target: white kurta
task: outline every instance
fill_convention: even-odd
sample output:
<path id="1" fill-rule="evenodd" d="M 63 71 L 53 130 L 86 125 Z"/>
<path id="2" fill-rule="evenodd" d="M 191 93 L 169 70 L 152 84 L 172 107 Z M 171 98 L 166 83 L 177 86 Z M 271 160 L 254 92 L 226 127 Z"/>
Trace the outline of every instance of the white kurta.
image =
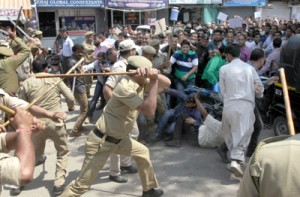
<path id="1" fill-rule="evenodd" d="M 229 158 L 232 160 L 238 160 L 244 163 L 244 152 L 248 145 L 253 131 L 253 127 L 255 119 L 254 113 L 255 101 L 255 97 L 262 97 L 263 93 L 263 86 L 259 77 L 257 73 L 253 67 L 237 58 L 233 60 L 228 64 L 221 67 L 220 72 L 220 80 L 221 94 L 223 98 L 224 104 L 223 114 L 222 119 L 222 127 L 224 134 L 224 139 L 229 150 Z M 255 92 L 255 84 L 256 84 L 262 87 L 258 92 Z"/>

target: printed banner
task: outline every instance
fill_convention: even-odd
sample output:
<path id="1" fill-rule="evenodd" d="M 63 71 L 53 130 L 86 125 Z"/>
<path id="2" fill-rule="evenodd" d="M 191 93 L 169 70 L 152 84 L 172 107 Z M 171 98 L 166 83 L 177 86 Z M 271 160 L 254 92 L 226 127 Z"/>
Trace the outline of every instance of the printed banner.
<path id="1" fill-rule="evenodd" d="M 122 9 L 160 9 L 167 8 L 168 6 L 168 0 L 120 0 L 107 0 L 106 2 L 106 6 L 107 8 Z"/>
<path id="2" fill-rule="evenodd" d="M 266 0 L 224 0 L 223 6 L 266 6 Z"/>
<path id="3" fill-rule="evenodd" d="M 38 7 L 42 7 L 53 8 L 51 7 L 60 8 L 95 8 L 104 7 L 104 3 L 103 0 L 36 0 L 36 6 Z"/>

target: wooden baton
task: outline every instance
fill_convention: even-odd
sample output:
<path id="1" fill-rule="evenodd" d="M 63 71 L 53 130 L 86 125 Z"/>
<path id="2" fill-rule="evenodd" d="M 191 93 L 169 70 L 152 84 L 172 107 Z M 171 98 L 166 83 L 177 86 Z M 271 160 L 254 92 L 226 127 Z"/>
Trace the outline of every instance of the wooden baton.
<path id="1" fill-rule="evenodd" d="M 103 76 L 120 75 L 127 75 L 136 74 L 136 72 L 109 72 L 105 73 L 84 73 L 68 74 L 51 74 L 37 75 L 34 77 L 39 78 L 44 78 L 61 77 L 65 78 L 68 77 L 75 77 L 92 76 Z"/>
<path id="2" fill-rule="evenodd" d="M 295 135 L 295 131 L 294 126 L 292 115 L 290 103 L 288 91 L 288 87 L 287 86 L 285 73 L 284 68 L 280 68 L 279 70 L 281 82 L 282 84 L 283 94 L 284 98 L 285 106 L 286 113 L 288 126 L 290 135 Z"/>
<path id="3" fill-rule="evenodd" d="M 0 109 L 6 113 L 10 115 L 15 115 L 15 111 L 9 108 L 2 104 L 0 104 Z"/>

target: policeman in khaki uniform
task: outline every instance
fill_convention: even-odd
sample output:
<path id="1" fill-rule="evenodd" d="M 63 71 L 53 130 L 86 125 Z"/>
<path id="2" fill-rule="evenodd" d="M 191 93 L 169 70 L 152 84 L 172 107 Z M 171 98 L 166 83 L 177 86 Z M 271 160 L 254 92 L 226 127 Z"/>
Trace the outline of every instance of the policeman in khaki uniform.
<path id="1" fill-rule="evenodd" d="M 267 139 L 260 142 L 249 162 L 244 174 L 238 193 L 238 197 L 287 197 L 298 197 L 300 193 L 300 183 L 299 179 L 300 171 L 299 165 L 300 161 L 299 154 L 300 156 L 300 135 L 298 134 L 293 136 L 280 136 Z"/>
<path id="2" fill-rule="evenodd" d="M 23 81 L 33 75 L 31 66 L 33 59 L 32 55 L 30 53 L 29 56 L 16 70 L 18 77 L 19 84 L 21 85 Z M 9 44 L 11 49 L 12 49 L 14 54 L 18 54 L 18 53 L 20 50 L 18 43 L 13 40 L 11 40 Z"/>
<path id="3" fill-rule="evenodd" d="M 19 52 L 15 55 L 14 55 L 12 50 L 6 47 L 2 46 L 0 48 L 0 88 L 5 89 L 3 90 L 10 94 L 15 94 L 17 91 L 19 87 L 18 80 L 18 78 L 16 70 L 29 56 L 30 52 L 28 48 L 25 43 L 23 43 L 21 39 L 16 37 L 16 36 L 15 32 L 10 32 L 12 31 L 8 30 L 9 36 L 19 47 Z"/>
<path id="4" fill-rule="evenodd" d="M 84 48 L 85 65 L 89 64 L 93 62 L 94 62 L 94 57 L 93 55 L 96 48 L 97 47 L 93 44 L 94 36 L 94 32 L 90 31 L 88 31 L 85 35 L 85 39 L 86 39 L 82 44 L 82 45 Z M 93 81 L 93 77 L 92 76 L 89 76 L 85 77 L 86 88 L 87 92 L 87 97 L 90 97 L 90 89 Z"/>
<path id="5" fill-rule="evenodd" d="M 158 185 L 151 162 L 148 148 L 135 140 L 129 138 L 129 133 L 132 129 L 136 121 L 139 111 L 147 115 L 152 115 L 155 113 L 157 92 L 170 85 L 170 80 L 162 75 L 158 74 L 157 70 L 152 68 L 151 62 L 144 57 L 136 56 L 130 56 L 128 60 L 127 70 L 137 69 L 137 74 L 123 77 L 114 90 L 111 98 L 107 104 L 101 116 L 98 120 L 95 128 L 89 135 L 86 142 L 86 153 L 81 172 L 78 178 L 70 183 L 61 196 L 64 197 L 77 197 L 88 191 L 89 188 L 98 175 L 98 171 L 102 169 L 110 154 L 114 152 L 118 154 L 131 155 L 136 162 L 143 189 L 143 197 L 156 197 L 164 195 L 162 189 L 156 189 Z M 144 101 L 143 96 L 145 90 L 148 90 L 148 96 Z"/>
<path id="6" fill-rule="evenodd" d="M 40 46 L 38 47 L 42 47 L 42 45 L 41 41 L 43 32 L 38 30 L 34 32 L 34 39 L 35 45 Z"/>
<path id="7" fill-rule="evenodd" d="M 155 49 L 151 46 L 150 45 L 146 45 L 142 47 L 142 56 L 143 56 L 149 60 L 152 61 L 154 56 L 156 53 Z"/>
<path id="8" fill-rule="evenodd" d="M 31 102 L 37 98 L 41 95 L 45 95 L 42 99 L 35 104 L 53 112 L 58 112 L 62 110 L 61 101 L 61 94 L 66 98 L 68 106 L 69 111 L 74 111 L 74 104 L 75 100 L 71 90 L 67 87 L 63 81 L 57 84 L 54 89 L 49 89 L 56 84 L 60 79 L 58 78 L 39 78 L 31 77 L 23 82 L 23 86 L 20 88 L 19 97 L 29 102 Z M 57 152 L 56 169 L 55 176 L 54 187 L 53 191 L 55 195 L 59 195 L 63 190 L 63 185 L 65 181 L 66 170 L 67 166 L 67 159 L 69 152 L 67 145 L 67 135 L 65 125 L 63 121 L 57 122 L 52 122 L 52 120 L 45 119 L 46 127 L 43 133 L 34 137 L 33 142 L 35 146 L 36 161 L 36 165 L 43 163 L 45 160 L 43 156 L 45 148 L 46 139 L 49 138 L 53 141 Z M 42 75 L 47 74 L 47 64 L 43 64 L 38 60 L 33 61 L 33 72 L 37 75 Z"/>
<path id="9" fill-rule="evenodd" d="M 28 112 L 23 119 L 24 124 L 20 125 L 16 128 L 14 124 L 13 126 L 19 131 L 18 137 L 13 137 L 14 133 L 10 133 L 6 134 L 14 138 L 21 140 L 16 145 L 16 151 L 15 153 L 16 157 L 10 157 L 8 154 L 0 153 L 0 184 L 4 184 L 4 183 L 18 186 L 23 185 L 28 183 L 32 180 L 33 176 L 34 165 L 35 159 L 33 146 L 31 141 L 33 132 L 32 127 L 28 128 L 27 118 L 31 116 Z M 34 105 L 28 110 L 37 117 L 46 118 L 53 120 L 53 121 L 66 120 L 67 117 L 66 114 L 58 112 L 58 113 L 51 112 L 44 109 L 35 105 Z M 16 97 L 13 97 L 8 94 L 2 89 L 0 89 L 0 103 L 11 109 L 18 107 L 25 108 L 28 104 L 27 102 Z M 11 141 L 7 143 L 7 138 L 5 134 L 1 134 L 0 139 L 0 152 L 4 152 L 8 152 L 8 143 L 10 148 L 14 147 L 15 143 Z M 35 128 L 40 129 L 45 129 L 41 121 L 35 120 Z M 0 123 L 2 124 L 4 121 L 5 113 L 0 110 Z M 0 130 L 2 133 L 6 129 L 0 124 Z M 17 110 L 16 115 L 19 111 L 21 110 Z"/>
<path id="10" fill-rule="evenodd" d="M 169 66 L 169 63 L 167 59 L 167 56 L 159 51 L 160 45 L 160 40 L 156 39 L 153 39 L 149 44 L 155 51 L 153 58 L 151 61 L 153 65 L 153 67 L 157 69 L 163 74 L 168 74 L 170 73 L 170 69 L 166 69 L 168 68 L 165 66 Z M 156 115 L 147 117 L 147 121 L 148 127 L 150 132 L 148 133 L 153 132 L 153 131 L 155 124 L 155 119 L 160 119 L 160 118 L 167 109 L 166 98 L 165 94 L 164 93 L 160 93 L 157 97 L 157 106 Z M 153 142 L 158 140 L 160 139 L 155 139 L 159 136 L 152 136 L 150 140 L 151 141 Z"/>
<path id="11" fill-rule="evenodd" d="M 132 165 L 132 158 L 129 156 L 111 154 L 110 161 L 110 166 L 109 179 L 115 182 L 121 183 L 125 183 L 129 180 L 127 178 L 121 175 L 121 172 L 125 170 L 129 173 L 136 173 L 137 169 Z M 125 40 L 120 42 L 119 46 L 120 56 L 117 62 L 115 62 L 111 68 L 111 72 L 126 72 L 128 63 L 127 60 L 129 57 L 134 55 L 136 51 L 135 48 L 135 43 L 131 40 Z M 122 78 L 122 75 L 112 75 L 108 77 L 108 78 L 104 86 L 103 91 L 104 96 L 107 103 L 112 95 L 114 89 Z M 136 123 L 135 123 L 130 133 L 129 134 L 131 138 L 137 140 L 139 133 L 139 129 Z"/>

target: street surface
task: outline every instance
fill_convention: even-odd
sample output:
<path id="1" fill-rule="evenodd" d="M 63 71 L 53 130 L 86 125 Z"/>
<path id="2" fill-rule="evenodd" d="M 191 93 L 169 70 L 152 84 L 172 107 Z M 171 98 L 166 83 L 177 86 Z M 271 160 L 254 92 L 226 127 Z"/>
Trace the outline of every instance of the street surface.
<path id="1" fill-rule="evenodd" d="M 231 173 L 226 169 L 226 164 L 222 163 L 215 149 L 209 149 L 192 146 L 184 142 L 182 148 L 172 148 L 166 147 L 162 141 L 153 145 L 149 146 L 151 157 L 155 172 L 161 188 L 165 191 L 165 197 L 231 197 L 236 196 L 239 185 L 239 181 L 230 179 Z M 123 184 L 112 182 L 108 179 L 109 173 L 109 161 L 108 161 L 89 191 L 82 196 L 87 197 L 132 197 L 141 196 L 142 190 L 138 174 L 125 174 L 129 179 L 127 183 Z M 47 140 L 45 152 L 47 159 L 44 165 L 40 165 L 35 168 L 34 179 L 31 183 L 25 186 L 25 188 L 19 196 L 24 197 L 45 197 L 52 196 L 53 183 L 56 157 L 56 153 L 52 140 Z M 86 129 L 86 135 L 76 138 L 69 138 L 69 147 L 70 151 L 68 167 L 68 172 L 66 180 L 66 185 L 68 184 L 78 176 L 84 159 L 84 146 L 87 135 L 93 128 L 93 124 L 83 124 Z M 70 132 L 79 112 L 79 107 L 77 104 L 74 112 L 66 112 L 70 115 L 67 124 L 67 132 Z M 274 132 L 268 127 L 262 131 L 261 138 L 272 136 Z M 3 187 L 2 196 L 11 196 L 8 185 Z M 67 107 L 65 102 L 63 102 L 63 110 L 67 111 Z M 96 110 L 96 117 L 100 115 L 101 111 Z"/>

